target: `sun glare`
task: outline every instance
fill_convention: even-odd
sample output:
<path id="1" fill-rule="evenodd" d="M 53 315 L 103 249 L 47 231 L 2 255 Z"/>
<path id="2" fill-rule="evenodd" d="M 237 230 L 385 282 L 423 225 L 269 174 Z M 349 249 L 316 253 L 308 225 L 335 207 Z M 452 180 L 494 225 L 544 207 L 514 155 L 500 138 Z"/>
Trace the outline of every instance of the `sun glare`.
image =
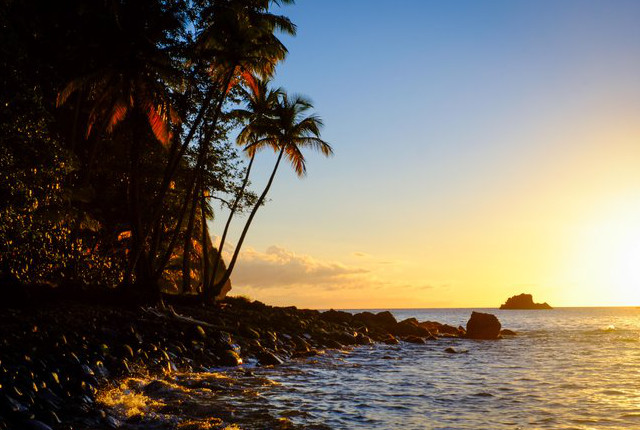
<path id="1" fill-rule="evenodd" d="M 627 303 L 632 304 L 640 304 L 640 231 L 636 234 L 624 240 L 612 268 L 613 268 L 612 276 L 616 285 L 618 286 L 617 292 L 621 293 Z"/>
<path id="2" fill-rule="evenodd" d="M 640 305 L 640 209 L 627 207 L 626 210 L 619 210 L 615 214 L 610 211 L 607 215 L 584 226 L 580 232 L 580 238 L 577 242 L 577 247 L 574 252 L 574 261 L 570 263 L 568 280 L 576 286 L 577 290 L 573 292 L 577 301 L 583 304 L 622 306 L 633 306 Z"/>

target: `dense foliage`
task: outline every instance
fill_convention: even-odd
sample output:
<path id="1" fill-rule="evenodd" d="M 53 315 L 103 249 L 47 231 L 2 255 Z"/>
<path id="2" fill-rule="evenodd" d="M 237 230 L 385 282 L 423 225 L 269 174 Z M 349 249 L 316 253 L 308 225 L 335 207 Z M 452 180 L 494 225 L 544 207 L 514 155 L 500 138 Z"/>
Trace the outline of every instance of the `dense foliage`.
<path id="1" fill-rule="evenodd" d="M 195 294 L 212 301 L 226 286 L 248 227 L 271 186 L 273 175 L 259 197 L 248 189 L 250 170 L 256 151 L 270 147 L 278 154 L 274 174 L 284 154 L 299 174 L 304 174 L 304 157 L 299 149 L 308 146 L 331 155 L 331 147 L 319 137 L 321 120 L 304 112 L 312 106 L 304 99 L 289 99 L 283 89 L 268 89 L 268 81 L 287 52 L 278 35 L 295 33 L 295 26 L 284 16 L 272 13 L 269 8 L 293 1 L 243 0 L 70 0 L 62 3 L 43 0 L 0 0 L 0 77 L 2 81 L 0 111 L 0 286 L 40 284 L 86 288 L 118 288 L 146 300 L 157 300 L 161 292 Z M 209 228 L 214 217 L 212 199 L 226 202 L 231 214 L 226 224 L 219 223 L 225 240 L 231 218 L 238 212 L 247 211 L 251 213 L 228 269 L 212 244 Z M 239 148 L 228 139 L 237 133 Z"/>

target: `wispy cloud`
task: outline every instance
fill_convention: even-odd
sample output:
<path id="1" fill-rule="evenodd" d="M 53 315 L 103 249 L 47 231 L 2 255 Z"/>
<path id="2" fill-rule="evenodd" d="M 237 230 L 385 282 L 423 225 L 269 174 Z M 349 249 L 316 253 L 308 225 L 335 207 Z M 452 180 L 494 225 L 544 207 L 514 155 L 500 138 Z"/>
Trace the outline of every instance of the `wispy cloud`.
<path id="1" fill-rule="evenodd" d="M 320 260 L 310 256 L 296 253 L 278 246 L 270 246 L 264 253 L 248 247 L 242 252 L 233 277 L 233 284 L 256 288 L 285 287 L 308 285 L 320 286 L 324 289 L 353 288 L 364 283 L 366 276 L 370 274 L 370 270 L 360 267 L 348 265 L 338 262 Z"/>

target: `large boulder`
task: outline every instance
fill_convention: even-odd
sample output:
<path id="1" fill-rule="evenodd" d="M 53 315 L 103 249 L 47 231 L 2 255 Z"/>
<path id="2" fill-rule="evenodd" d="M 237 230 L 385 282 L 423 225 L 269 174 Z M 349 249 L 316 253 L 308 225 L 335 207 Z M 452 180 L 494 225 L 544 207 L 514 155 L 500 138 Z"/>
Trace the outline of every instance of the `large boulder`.
<path id="1" fill-rule="evenodd" d="M 393 335 L 400 336 L 413 336 L 426 337 L 431 336 L 431 332 L 427 329 L 420 325 L 416 318 L 408 318 L 396 324 L 391 331 Z"/>
<path id="2" fill-rule="evenodd" d="M 397 322 L 394 316 L 388 311 L 383 311 L 375 314 L 371 312 L 366 311 L 364 312 L 358 313 L 353 316 L 354 320 L 360 322 L 366 326 L 370 328 L 381 328 L 388 331 L 392 330 L 396 326 Z"/>
<path id="3" fill-rule="evenodd" d="M 347 312 L 342 311 L 338 311 L 331 309 L 320 314 L 320 318 L 325 321 L 339 324 L 350 323 L 353 321 L 353 315 Z"/>
<path id="4" fill-rule="evenodd" d="M 473 339 L 496 339 L 500 336 L 501 324 L 496 316 L 492 314 L 476 312 L 472 312 L 471 316 L 466 326 L 466 337 Z"/>
<path id="5" fill-rule="evenodd" d="M 536 303 L 534 302 L 531 294 L 522 294 L 510 297 L 505 303 L 500 306 L 500 309 L 514 310 L 517 309 L 524 310 L 547 309 L 552 309 L 548 303 Z"/>

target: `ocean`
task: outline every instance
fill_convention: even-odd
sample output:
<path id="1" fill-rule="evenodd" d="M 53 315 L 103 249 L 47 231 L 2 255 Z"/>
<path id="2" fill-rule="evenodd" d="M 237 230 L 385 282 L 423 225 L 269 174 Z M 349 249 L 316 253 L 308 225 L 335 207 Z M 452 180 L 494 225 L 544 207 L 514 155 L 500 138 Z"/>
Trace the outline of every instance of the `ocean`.
<path id="1" fill-rule="evenodd" d="M 551 310 L 522 311 L 487 309 L 473 309 L 496 314 L 504 327 L 517 331 L 519 335 L 495 341 L 479 341 L 460 339 L 444 339 L 423 345 L 405 344 L 390 346 L 381 344 L 334 352 L 306 361 L 291 361 L 274 368 L 255 368 L 256 374 L 275 382 L 261 390 L 260 397 L 266 408 L 301 425 L 348 429 L 640 429 L 640 308 L 558 308 Z M 432 320 L 456 326 L 466 324 L 472 309 L 405 309 L 391 311 L 398 320 L 415 316 L 419 321 Z M 462 353 L 452 354 L 443 352 L 449 346 Z"/>
<path id="2" fill-rule="evenodd" d="M 421 344 L 402 343 L 398 345 L 379 344 L 340 350 L 328 350 L 325 354 L 301 360 L 290 360 L 279 366 L 262 367 L 251 361 L 238 368 L 210 369 L 206 372 L 173 374 L 165 382 L 150 384 L 146 378 L 131 378 L 102 396 L 102 402 L 127 417 L 138 414 L 162 423 L 152 427 L 129 423 L 121 428 L 258 429 L 314 429 L 490 429 L 581 429 L 640 429 L 640 308 L 558 308 L 551 310 L 522 311 L 487 309 L 414 309 L 390 310 L 398 320 L 411 317 L 464 326 L 473 310 L 496 314 L 504 327 L 516 331 L 518 336 L 486 341 L 446 338 Z M 136 393 L 148 393 L 152 390 L 154 402 Z M 218 416 L 237 424 L 227 428 Z M 451 347 L 458 353 L 444 352 Z"/>

